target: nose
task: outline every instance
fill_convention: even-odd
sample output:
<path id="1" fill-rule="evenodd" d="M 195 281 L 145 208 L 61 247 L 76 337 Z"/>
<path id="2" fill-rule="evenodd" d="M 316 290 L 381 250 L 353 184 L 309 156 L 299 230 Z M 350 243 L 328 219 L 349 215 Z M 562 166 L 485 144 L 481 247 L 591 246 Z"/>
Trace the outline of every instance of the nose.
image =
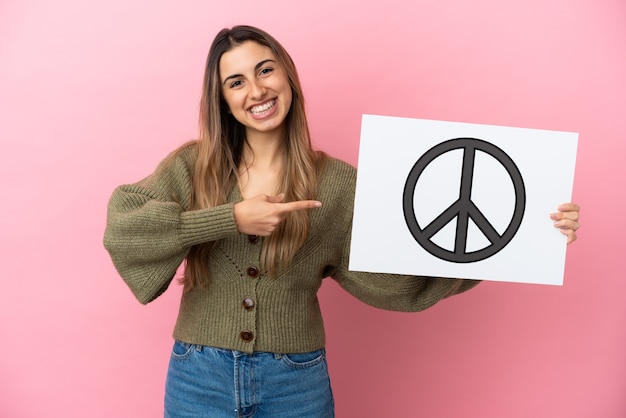
<path id="1" fill-rule="evenodd" d="M 262 98 L 266 93 L 266 89 L 262 82 L 256 81 L 256 80 L 249 83 L 250 88 L 249 92 L 250 96 L 253 100 L 258 100 Z"/>

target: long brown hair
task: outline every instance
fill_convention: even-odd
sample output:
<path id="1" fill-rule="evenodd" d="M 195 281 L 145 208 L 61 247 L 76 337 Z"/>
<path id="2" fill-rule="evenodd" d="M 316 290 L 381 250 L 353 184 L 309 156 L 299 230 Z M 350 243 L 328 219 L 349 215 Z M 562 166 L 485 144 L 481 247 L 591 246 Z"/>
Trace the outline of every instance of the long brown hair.
<path id="1" fill-rule="evenodd" d="M 279 42 L 266 32 L 252 26 L 236 26 L 230 29 L 222 29 L 214 39 L 207 57 L 199 115 L 199 125 L 198 156 L 193 177 L 193 186 L 190 210 L 213 207 L 226 203 L 228 196 L 237 183 L 239 170 L 246 141 L 245 128 L 229 113 L 222 94 L 219 69 L 220 60 L 223 54 L 246 41 L 253 41 L 270 49 L 286 72 L 292 91 L 292 103 L 286 118 L 286 136 L 283 149 L 284 163 L 279 190 L 285 193 L 285 201 L 316 199 L 318 174 L 324 155 L 313 151 L 305 111 L 301 85 L 293 60 Z M 261 268 L 273 276 L 287 266 L 308 235 L 309 219 L 308 211 L 295 211 L 290 214 L 268 238 L 264 239 L 261 257 Z M 183 283 L 188 291 L 196 285 L 205 285 L 209 278 L 208 259 L 213 243 L 206 243 L 192 247 L 187 257 Z"/>

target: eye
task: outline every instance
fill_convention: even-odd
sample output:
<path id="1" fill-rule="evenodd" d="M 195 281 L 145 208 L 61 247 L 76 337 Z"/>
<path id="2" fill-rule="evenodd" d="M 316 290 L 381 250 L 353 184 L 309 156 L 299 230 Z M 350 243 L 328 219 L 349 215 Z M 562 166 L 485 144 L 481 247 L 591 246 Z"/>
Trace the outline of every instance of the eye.
<path id="1" fill-rule="evenodd" d="M 229 86 L 229 88 L 236 88 L 242 85 L 242 81 L 240 80 L 234 80 Z"/>
<path id="2" fill-rule="evenodd" d="M 270 73 L 274 71 L 274 69 L 270 67 L 264 67 L 266 68 L 262 68 L 259 72 L 259 76 L 266 76 L 270 74 Z"/>

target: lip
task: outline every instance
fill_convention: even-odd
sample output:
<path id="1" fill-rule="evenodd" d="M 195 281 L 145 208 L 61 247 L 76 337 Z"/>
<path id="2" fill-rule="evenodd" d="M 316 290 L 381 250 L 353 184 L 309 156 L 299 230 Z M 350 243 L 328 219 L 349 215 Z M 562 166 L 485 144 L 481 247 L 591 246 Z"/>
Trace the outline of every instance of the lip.
<path id="1" fill-rule="evenodd" d="M 249 107 L 247 111 L 252 118 L 256 120 L 261 120 L 269 117 L 275 113 L 278 109 L 277 102 L 277 98 L 272 98 L 263 102 L 255 104 Z M 251 112 L 253 108 L 261 106 L 266 105 L 273 102 L 273 105 L 269 109 L 259 112 L 261 113 L 257 113 Z"/>

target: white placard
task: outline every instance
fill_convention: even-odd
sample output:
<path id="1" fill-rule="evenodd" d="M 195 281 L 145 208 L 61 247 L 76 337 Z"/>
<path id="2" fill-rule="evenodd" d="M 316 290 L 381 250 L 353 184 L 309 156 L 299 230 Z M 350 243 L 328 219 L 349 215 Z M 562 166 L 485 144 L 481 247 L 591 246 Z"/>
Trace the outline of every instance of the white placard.
<path id="1" fill-rule="evenodd" d="M 363 115 L 350 258 L 350 270 L 541 284 L 562 285 L 566 251 L 566 237 L 555 228 L 549 214 L 556 211 L 557 205 L 571 200 L 578 137 L 577 133 L 394 117 Z"/>

